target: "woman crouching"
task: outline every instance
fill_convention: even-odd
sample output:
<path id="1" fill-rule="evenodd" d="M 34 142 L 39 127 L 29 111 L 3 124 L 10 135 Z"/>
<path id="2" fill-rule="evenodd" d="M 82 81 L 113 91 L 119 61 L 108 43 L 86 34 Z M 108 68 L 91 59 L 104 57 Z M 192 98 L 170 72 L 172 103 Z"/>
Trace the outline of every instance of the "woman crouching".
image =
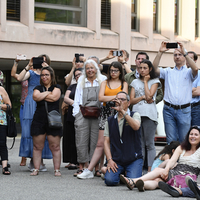
<path id="1" fill-rule="evenodd" d="M 62 128 L 55 129 L 49 128 L 47 114 L 45 107 L 45 101 L 47 102 L 48 112 L 55 110 L 59 112 L 59 101 L 61 94 L 61 90 L 60 86 L 56 84 L 55 76 L 54 71 L 51 67 L 48 66 L 41 69 L 40 82 L 41 85 L 35 86 L 33 94 L 33 98 L 37 103 L 37 107 L 33 119 L 31 127 L 31 135 L 33 138 L 33 155 L 34 171 L 29 175 L 33 176 L 38 175 L 41 161 L 42 151 L 44 147 L 45 142 L 46 135 L 49 143 L 49 147 L 51 151 L 53 156 L 53 160 L 55 176 L 61 176 L 60 169 L 61 160 L 60 139 L 62 135 Z"/>

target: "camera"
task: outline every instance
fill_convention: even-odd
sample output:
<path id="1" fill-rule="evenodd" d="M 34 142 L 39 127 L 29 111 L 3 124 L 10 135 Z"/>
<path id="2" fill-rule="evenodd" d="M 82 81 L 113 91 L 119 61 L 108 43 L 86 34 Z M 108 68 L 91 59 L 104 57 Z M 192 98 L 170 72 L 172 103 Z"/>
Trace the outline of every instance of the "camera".
<path id="1" fill-rule="evenodd" d="M 167 43 L 166 46 L 166 48 L 169 48 L 167 49 L 172 48 L 178 48 L 178 43 Z"/>
<path id="2" fill-rule="evenodd" d="M 112 101 L 110 101 L 106 103 L 106 106 L 111 107 L 116 107 L 116 102 Z"/>
<path id="3" fill-rule="evenodd" d="M 76 53 L 75 55 L 76 61 L 75 60 L 76 63 L 81 62 L 83 63 L 83 61 L 80 61 L 79 58 L 80 56 L 84 57 L 84 54 L 80 54 Z"/>
<path id="4" fill-rule="evenodd" d="M 113 51 L 113 56 L 122 56 L 123 54 L 123 52 L 121 51 Z"/>
<path id="5" fill-rule="evenodd" d="M 42 68 L 42 63 L 44 62 L 44 58 L 42 57 L 33 57 L 32 61 L 33 59 L 33 67 L 34 69 L 38 69 Z"/>

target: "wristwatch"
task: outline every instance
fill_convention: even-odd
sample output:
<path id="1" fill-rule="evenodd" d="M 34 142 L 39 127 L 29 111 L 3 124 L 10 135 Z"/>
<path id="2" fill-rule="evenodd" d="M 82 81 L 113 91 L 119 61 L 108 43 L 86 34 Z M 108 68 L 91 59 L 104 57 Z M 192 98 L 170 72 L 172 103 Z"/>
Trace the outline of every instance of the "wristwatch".
<path id="1" fill-rule="evenodd" d="M 123 116 L 125 119 L 126 114 L 127 116 L 128 114 L 126 111 Z"/>
<path id="2" fill-rule="evenodd" d="M 188 53 L 186 49 L 184 49 L 186 53 L 182 56 L 186 57 L 188 54 Z"/>
<path id="3" fill-rule="evenodd" d="M 127 64 L 126 60 L 125 62 L 122 62 L 122 64 Z"/>

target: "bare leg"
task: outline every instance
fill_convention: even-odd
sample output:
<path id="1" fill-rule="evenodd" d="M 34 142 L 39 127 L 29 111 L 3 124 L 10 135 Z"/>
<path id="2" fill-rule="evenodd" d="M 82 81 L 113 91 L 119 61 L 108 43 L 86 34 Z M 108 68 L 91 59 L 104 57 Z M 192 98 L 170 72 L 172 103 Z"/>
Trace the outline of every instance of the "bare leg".
<path id="1" fill-rule="evenodd" d="M 49 143 L 49 147 L 52 153 L 53 157 L 54 170 L 58 170 L 60 169 L 61 159 L 60 141 L 60 137 L 59 136 L 55 136 L 49 135 L 47 137 Z"/>
<path id="2" fill-rule="evenodd" d="M 42 151 L 44 147 L 45 140 L 46 134 L 43 135 L 33 136 L 33 160 L 34 168 L 39 170 L 41 162 L 42 152 Z"/>
<path id="3" fill-rule="evenodd" d="M 91 172 L 93 169 L 100 159 L 103 153 L 104 147 L 104 130 L 99 130 L 98 141 L 93 155 L 89 165 L 88 168 Z"/>
<path id="4" fill-rule="evenodd" d="M 26 160 L 28 160 L 24 157 L 22 157 L 21 160 L 20 166 L 26 166 Z"/>

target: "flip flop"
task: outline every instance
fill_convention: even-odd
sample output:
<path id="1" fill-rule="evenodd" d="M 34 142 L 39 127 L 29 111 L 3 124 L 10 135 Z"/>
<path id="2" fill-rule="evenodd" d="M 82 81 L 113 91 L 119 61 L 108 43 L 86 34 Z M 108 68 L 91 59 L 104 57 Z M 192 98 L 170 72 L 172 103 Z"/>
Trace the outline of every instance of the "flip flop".
<path id="1" fill-rule="evenodd" d="M 140 192 L 144 192 L 145 191 L 144 188 L 144 184 L 143 180 L 139 179 L 136 183 L 135 186 L 136 184 L 136 186 Z"/>
<path id="2" fill-rule="evenodd" d="M 120 179 L 131 191 L 135 186 L 135 185 L 134 181 L 130 178 L 124 177 L 124 175 L 120 174 Z"/>

